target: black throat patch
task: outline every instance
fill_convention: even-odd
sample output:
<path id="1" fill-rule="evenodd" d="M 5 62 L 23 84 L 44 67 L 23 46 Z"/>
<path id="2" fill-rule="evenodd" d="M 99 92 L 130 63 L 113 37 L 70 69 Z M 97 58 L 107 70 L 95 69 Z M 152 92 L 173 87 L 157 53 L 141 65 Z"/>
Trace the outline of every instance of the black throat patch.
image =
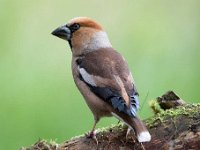
<path id="1" fill-rule="evenodd" d="M 71 50 L 72 49 L 72 45 L 71 40 L 72 39 L 68 40 L 68 42 L 70 46 Z"/>

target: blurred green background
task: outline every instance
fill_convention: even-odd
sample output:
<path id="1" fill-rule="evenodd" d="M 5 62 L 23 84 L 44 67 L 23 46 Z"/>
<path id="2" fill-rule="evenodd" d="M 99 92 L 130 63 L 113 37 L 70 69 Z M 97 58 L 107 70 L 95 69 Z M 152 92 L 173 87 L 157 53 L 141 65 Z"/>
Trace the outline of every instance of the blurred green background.
<path id="1" fill-rule="evenodd" d="M 0 0 L 0 150 L 11 150 L 18 149 L 22 146 L 28 146 L 36 141 L 40 138 L 49 140 L 51 139 L 61 142 L 73 136 L 84 133 L 91 129 L 93 122 L 93 117 L 86 105 L 82 97 L 76 88 L 71 75 L 71 52 L 68 44 L 64 41 L 54 37 L 50 34 L 52 30 L 61 25 L 66 23 L 69 19 L 79 16 L 87 16 L 93 18 L 103 25 L 109 36 L 114 48 L 124 55 L 129 64 L 130 68 L 134 75 L 140 95 L 141 105 L 148 93 L 147 101 L 138 114 L 144 119 L 152 115 L 150 108 L 148 106 L 148 101 L 162 94 L 168 90 L 173 90 L 179 94 L 182 98 L 188 102 L 199 102 L 200 98 L 199 90 L 200 84 L 200 0 L 166 0 L 162 1 L 154 0 L 148 1 L 140 0 L 142 1 L 131 0 L 127 1 L 113 0 L 108 1 L 104 0 L 100 1 L 64 0 L 57 1 L 39 0 L 34 1 L 30 0 Z M 118 122 L 113 118 L 107 118 L 101 120 L 97 127 L 103 127 Z"/>

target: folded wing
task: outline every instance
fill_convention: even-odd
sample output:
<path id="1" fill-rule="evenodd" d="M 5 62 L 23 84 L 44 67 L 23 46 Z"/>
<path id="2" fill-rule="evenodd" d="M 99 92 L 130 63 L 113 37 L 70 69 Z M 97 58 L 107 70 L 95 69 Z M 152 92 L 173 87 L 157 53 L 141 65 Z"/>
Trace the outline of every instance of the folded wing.
<path id="1" fill-rule="evenodd" d="M 78 66 L 79 72 L 79 77 L 90 89 L 95 94 L 110 105 L 115 109 L 120 112 L 122 112 L 132 117 L 136 116 L 136 113 L 139 107 L 139 105 L 138 94 L 133 81 L 132 76 L 128 68 L 127 64 L 121 55 L 114 50 L 112 49 L 104 49 L 92 52 L 91 52 L 77 59 L 76 62 Z"/>

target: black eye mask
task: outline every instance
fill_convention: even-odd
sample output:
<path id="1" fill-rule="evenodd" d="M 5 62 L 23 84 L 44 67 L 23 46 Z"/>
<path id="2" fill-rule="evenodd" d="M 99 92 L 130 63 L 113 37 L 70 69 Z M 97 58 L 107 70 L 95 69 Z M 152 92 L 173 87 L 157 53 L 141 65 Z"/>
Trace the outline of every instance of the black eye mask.
<path id="1" fill-rule="evenodd" d="M 72 33 L 76 31 L 80 28 L 80 24 L 76 23 L 72 24 L 70 27 L 69 25 L 69 29 L 71 30 L 71 34 Z"/>

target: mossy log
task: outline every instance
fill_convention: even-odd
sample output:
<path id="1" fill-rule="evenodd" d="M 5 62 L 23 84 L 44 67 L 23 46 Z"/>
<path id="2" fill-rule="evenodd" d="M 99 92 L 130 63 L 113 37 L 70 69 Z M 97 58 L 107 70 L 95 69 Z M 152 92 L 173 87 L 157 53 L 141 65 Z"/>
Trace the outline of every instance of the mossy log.
<path id="1" fill-rule="evenodd" d="M 29 148 L 21 148 L 21 150 L 96 150 L 94 149 L 103 150 L 149 150 L 200 150 L 200 104 L 189 104 L 181 103 L 179 107 L 177 104 L 174 108 L 164 110 L 156 107 L 157 101 L 151 107 L 156 110 L 154 116 L 144 121 L 149 129 L 150 133 L 152 136 L 152 141 L 145 143 L 138 143 L 133 133 L 130 134 L 126 140 L 126 135 L 127 127 L 120 123 L 114 126 L 98 130 L 97 134 L 98 146 L 94 139 L 90 139 L 84 136 L 77 137 L 67 141 L 60 144 L 52 143 L 53 142 L 48 143 L 44 141 L 39 141 Z"/>

